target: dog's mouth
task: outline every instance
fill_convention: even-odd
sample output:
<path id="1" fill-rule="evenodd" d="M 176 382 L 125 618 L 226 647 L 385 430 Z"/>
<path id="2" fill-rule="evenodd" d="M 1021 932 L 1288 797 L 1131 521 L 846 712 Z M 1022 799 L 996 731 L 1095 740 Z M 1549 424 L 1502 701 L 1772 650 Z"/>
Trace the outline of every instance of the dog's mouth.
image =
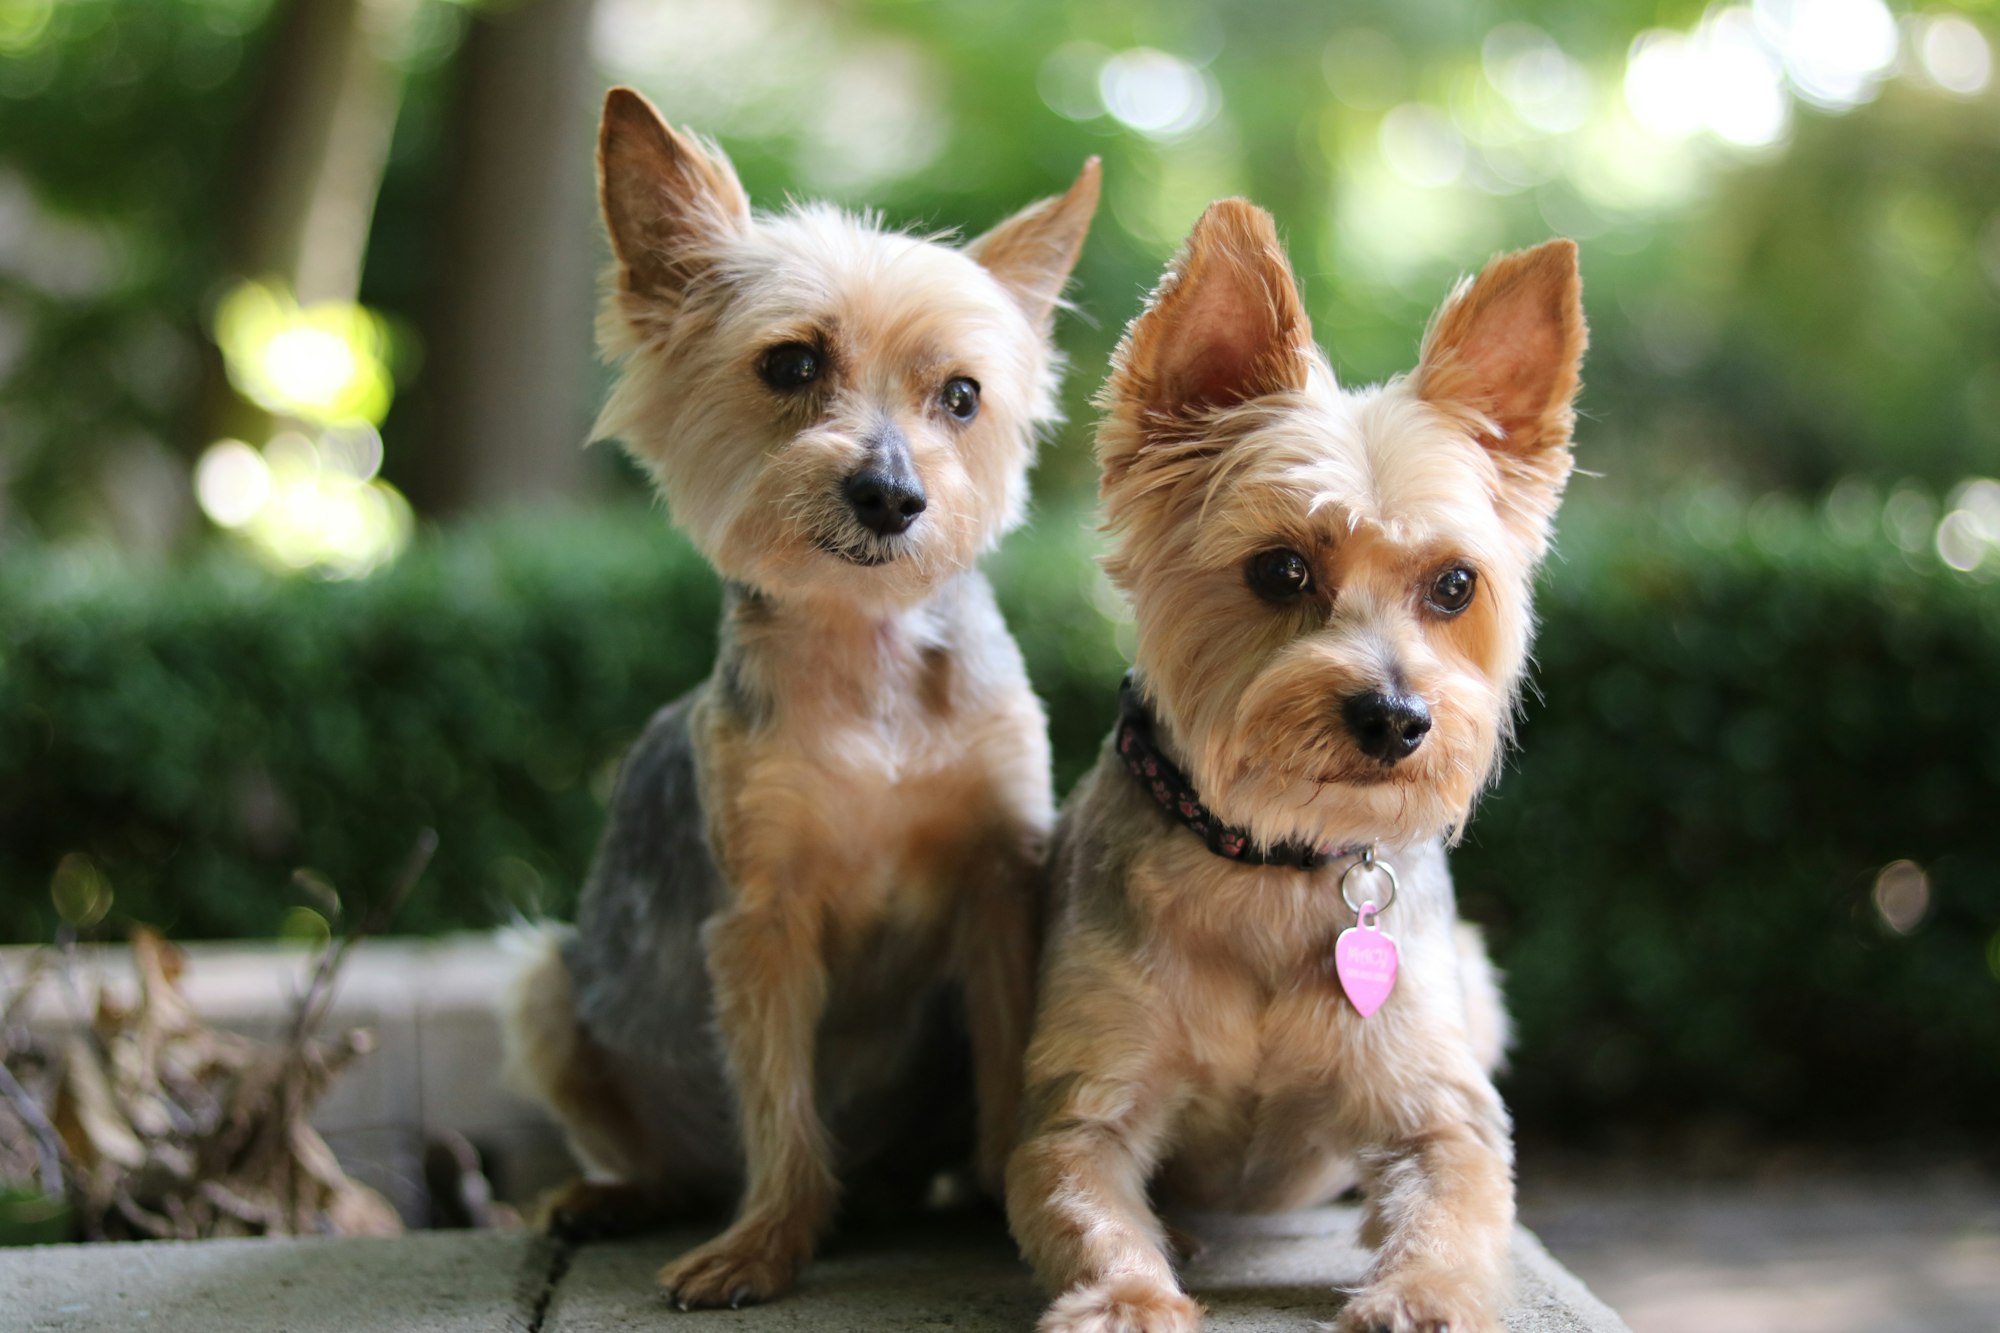
<path id="1" fill-rule="evenodd" d="M 1358 756 L 1352 760 L 1339 762 L 1310 773 L 1309 780 L 1317 786 L 1371 787 L 1423 781 L 1422 765 L 1408 758 L 1394 763 Z"/>
<path id="2" fill-rule="evenodd" d="M 1371 766 L 1348 769 L 1336 774 L 1323 774 L 1316 777 L 1315 781 L 1323 785 L 1340 785 L 1358 787 L 1367 787 L 1385 785 L 1409 778 L 1407 773 L 1399 772 L 1397 767 L 1384 764 L 1376 764 Z"/>
<path id="3" fill-rule="evenodd" d="M 897 559 L 899 552 L 893 547 L 882 543 L 845 541 L 822 534 L 814 540 L 817 549 L 849 564 L 863 568 L 875 568 L 887 565 Z"/>

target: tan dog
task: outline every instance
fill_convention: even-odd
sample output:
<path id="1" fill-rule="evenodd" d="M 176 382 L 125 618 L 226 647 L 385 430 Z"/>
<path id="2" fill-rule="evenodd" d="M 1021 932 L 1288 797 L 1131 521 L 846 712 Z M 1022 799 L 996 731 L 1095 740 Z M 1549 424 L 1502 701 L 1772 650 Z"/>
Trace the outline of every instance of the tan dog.
<path id="1" fill-rule="evenodd" d="M 1010 1223 L 1055 1302 L 1041 1323 L 1048 1333 L 1159 1333 L 1196 1327 L 1200 1309 L 1179 1289 L 1148 1191 L 1201 1209 L 1267 1211 L 1324 1201 L 1360 1172 L 1370 1200 L 1365 1239 L 1379 1248 L 1368 1283 L 1341 1311 L 1340 1327 L 1360 1333 L 1477 1333 L 1498 1328 L 1513 1210 L 1509 1121 L 1490 1080 L 1505 1027 L 1493 976 L 1475 937 L 1458 927 L 1444 850 L 1495 769 L 1530 645 L 1530 583 L 1570 468 L 1571 407 L 1585 338 L 1574 246 L 1562 240 L 1501 258 L 1452 294 L 1429 328 L 1416 372 L 1379 387 L 1344 391 L 1316 347 L 1268 215 L 1240 200 L 1210 207 L 1116 355 L 1099 441 L 1112 574 L 1137 616 L 1137 666 L 1118 731 L 1062 812 L 1052 853 L 1053 914 L 1027 1074 L 1025 1131 L 1007 1173 Z M 1341 932 L 1371 926 L 1400 943 L 1400 973 L 1376 1012 L 1380 978 L 1334 969 Z"/>
<path id="2" fill-rule="evenodd" d="M 605 103 L 599 166 L 604 213 L 616 258 L 599 334 L 623 374 L 599 424 L 653 472 L 675 518 L 729 583 L 722 647 L 712 678 L 658 715 L 628 757 L 574 931 L 553 932 L 512 997 L 507 1024 L 517 1076 L 559 1116 L 591 1177 L 556 1203 L 557 1226 L 615 1230 L 736 1198 L 735 1224 L 662 1270 L 660 1284 L 682 1308 L 758 1302 L 788 1288 L 830 1216 L 838 1179 L 875 1167 L 907 1179 L 944 1165 L 963 1021 L 978 1104 L 977 1163 L 994 1186 L 1012 1139 L 1039 930 L 1034 888 L 1052 814 L 1044 717 L 975 559 L 1021 518 L 1036 432 L 1057 418 L 1052 319 L 1098 198 L 1094 160 L 1065 195 L 1032 206 L 961 249 L 900 234 L 825 206 L 754 215 L 725 158 L 666 126 L 639 95 L 619 89 Z"/>

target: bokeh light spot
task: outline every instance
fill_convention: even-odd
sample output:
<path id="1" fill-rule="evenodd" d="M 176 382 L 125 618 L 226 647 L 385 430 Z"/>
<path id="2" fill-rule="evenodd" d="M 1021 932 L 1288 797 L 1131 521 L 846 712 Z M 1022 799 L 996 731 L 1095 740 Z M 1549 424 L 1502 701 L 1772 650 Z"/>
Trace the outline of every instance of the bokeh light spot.
<path id="1" fill-rule="evenodd" d="M 1750 12 L 1738 6 L 1709 15 L 1695 34 L 1706 127 L 1714 134 L 1738 147 L 1761 147 L 1778 142 L 1789 126 L 1789 104 L 1780 77 L 1780 65 L 1760 39 Z"/>
<path id="2" fill-rule="evenodd" d="M 548 909 L 547 887 L 543 875 L 529 862 L 515 855 L 504 855 L 494 859 L 489 868 L 490 881 L 502 901 L 515 911 L 527 915 L 538 914 Z"/>
<path id="3" fill-rule="evenodd" d="M 1844 110 L 1872 97 L 1879 81 L 1892 69 L 1899 48 L 1895 20 L 1881 0 L 1756 0 L 1754 12 L 1758 30 L 1781 59 L 1786 77 L 1803 98 L 1828 110 Z"/>
<path id="4" fill-rule="evenodd" d="M 1992 73 L 1992 53 L 1984 34 L 1972 21 L 1958 14 L 1942 14 L 1921 19 L 1915 44 L 1918 58 L 1926 75 L 1939 87 L 1960 96 L 1975 96 L 1987 89 Z"/>
<path id="5" fill-rule="evenodd" d="M 194 484 L 197 500 L 204 513 L 215 523 L 226 528 L 239 528 L 253 519 L 266 503 L 271 491 L 271 473 L 261 453 L 241 440 L 225 439 L 212 444 L 199 459 L 194 473 Z"/>
<path id="6" fill-rule="evenodd" d="M 1920 551 L 1931 542 L 1933 529 L 1937 519 L 1937 505 L 1929 494 L 1913 483 L 1904 483 L 1896 488 L 1885 503 L 1882 516 L 1883 527 L 1890 540 L 1902 550 L 1913 553 Z"/>
<path id="7" fill-rule="evenodd" d="M 383 460 L 383 442 L 379 433 L 372 425 L 361 424 L 353 426 L 328 430 L 318 441 L 318 452 L 322 465 L 359 483 L 371 480 L 378 474 Z"/>
<path id="8" fill-rule="evenodd" d="M 415 526 L 408 500 L 378 475 L 382 460 L 382 441 L 373 427 L 361 424 L 327 429 L 316 438 L 297 431 L 280 432 L 260 450 L 236 440 L 219 441 L 205 452 L 197 466 L 195 484 L 198 502 L 211 520 L 242 535 L 257 553 L 281 569 L 312 572 L 330 578 L 360 578 L 391 561 L 407 547 Z"/>
<path id="9" fill-rule="evenodd" d="M 1415 186 L 1433 188 L 1454 183 L 1465 173 L 1466 144 L 1448 118 L 1432 108 L 1419 103 L 1406 103 L 1392 109 L 1382 120 L 1378 139 L 1384 163 L 1399 180 Z"/>
<path id="10" fill-rule="evenodd" d="M 1846 477 L 1836 483 L 1827 494 L 1823 507 L 1823 519 L 1828 532 L 1838 541 L 1851 546 L 1864 545 L 1878 535 L 1881 500 L 1875 488 L 1862 478 Z"/>
<path id="11" fill-rule="evenodd" d="M 1664 30 L 1642 31 L 1630 46 L 1623 88 L 1628 107 L 1641 125 L 1661 136 L 1678 137 L 1693 133 L 1701 124 L 1701 110 L 1698 102 L 1700 74 L 1695 65 L 1690 41 L 1681 33 Z"/>
<path id="12" fill-rule="evenodd" d="M 1978 519 L 1989 540 L 2000 543 L 2000 480 L 1989 477 L 1974 477 L 1963 482 L 1952 491 L 1948 504 L 1951 509 L 1968 511 Z"/>
<path id="13" fill-rule="evenodd" d="M 51 898 L 58 915 L 67 925 L 80 930 L 95 926 L 107 915 L 115 897 L 108 879 L 89 856 L 80 852 L 71 852 L 61 857 L 51 881 Z"/>
<path id="14" fill-rule="evenodd" d="M 1136 48 L 1115 54 L 1105 61 L 1099 73 L 1098 90 L 1105 108 L 1120 123 L 1152 139 L 1174 139 L 1195 130 L 1214 115 L 1220 96 L 1205 72 L 1175 55 L 1149 48 Z"/>
<path id="15" fill-rule="evenodd" d="M 358 372 L 357 357 L 342 337 L 324 328 L 297 326 L 275 331 L 263 348 L 260 370 L 279 400 L 298 404 L 331 405 Z"/>
<path id="16" fill-rule="evenodd" d="M 326 917 L 311 907 L 300 905 L 287 909 L 281 921 L 278 933 L 280 939 L 315 951 L 324 948 L 332 937 L 332 928 Z"/>
<path id="17" fill-rule="evenodd" d="M 1919 925 L 1929 909 L 1931 890 L 1928 876 L 1915 861 L 1900 859 L 1883 866 L 1875 880 L 1871 896 L 1875 909 L 1886 927 L 1898 935 L 1908 935 Z"/>
<path id="18" fill-rule="evenodd" d="M 808 123 L 795 164 L 803 180 L 818 190 L 863 191 L 915 174 L 934 160 L 949 139 L 950 117 L 938 90 L 932 65 L 920 49 L 906 42 L 874 41 L 852 47 L 841 60 L 823 74 L 814 117 Z"/>
<path id="19" fill-rule="evenodd" d="M 54 0 L 0 0 L 0 55 L 19 56 L 32 51 L 46 33 L 54 13 Z"/>
<path id="20" fill-rule="evenodd" d="M 1749 8 L 1735 6 L 1710 11 L 1691 34 L 1652 29 L 1637 36 L 1629 50 L 1624 82 L 1625 100 L 1637 122 L 1662 137 L 1684 137 L 1702 129 L 1733 146 L 1749 149 L 1766 147 L 1782 140 L 1790 125 L 1790 107 L 1781 59 L 1772 51 Z"/>
<path id="21" fill-rule="evenodd" d="M 1545 32 L 1526 24 L 1510 23 L 1492 29 L 1482 44 L 1482 67 L 1489 82 L 1506 98 L 1522 121 L 1545 134 L 1567 133 L 1583 125 L 1590 111 L 1590 84 L 1583 70 Z"/>
<path id="22" fill-rule="evenodd" d="M 270 411 L 315 423 L 360 422 L 377 425 L 386 416 L 394 390 L 388 368 L 388 334 L 379 318 L 363 307 L 348 302 L 327 302 L 301 308 L 283 288 L 243 282 L 226 295 L 216 309 L 215 332 L 231 382 L 252 401 Z"/>
<path id="23" fill-rule="evenodd" d="M 1037 89 L 1047 107 L 1066 119 L 1080 122 L 1095 119 L 1105 114 L 1105 106 L 1099 92 L 1098 75 L 1113 53 L 1098 44 L 1078 41 L 1064 44 L 1044 59 L 1037 73 Z"/>
<path id="24" fill-rule="evenodd" d="M 1970 573 L 1983 563 L 1991 549 L 1995 534 L 1987 530 L 1982 519 L 1970 510 L 1954 509 L 1947 513 L 1937 527 L 1934 543 L 1939 559 L 1952 569 Z"/>

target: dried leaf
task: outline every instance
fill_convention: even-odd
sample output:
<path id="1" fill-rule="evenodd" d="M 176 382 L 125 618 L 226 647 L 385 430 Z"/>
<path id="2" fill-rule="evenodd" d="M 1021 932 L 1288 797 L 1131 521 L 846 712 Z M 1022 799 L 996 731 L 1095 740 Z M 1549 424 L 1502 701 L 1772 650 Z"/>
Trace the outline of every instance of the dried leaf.
<path id="1" fill-rule="evenodd" d="M 16 1175 L 43 1155 L 56 1165 L 33 1168 L 40 1176 L 62 1178 L 83 1229 L 91 1238 L 286 1234 L 394 1234 L 403 1228 L 394 1210 L 380 1195 L 349 1179 L 309 1122 L 310 1112 L 345 1066 L 374 1048 L 371 1035 L 358 1029 L 330 1042 L 317 1037 L 343 963 L 367 924 L 322 952 L 283 1042 L 262 1042 L 206 1027 L 180 988 L 187 957 L 153 931 L 136 931 L 130 944 L 140 984 L 136 1005 L 99 990 L 88 1035 L 71 1038 L 57 1050 L 0 1040 L 0 1167 Z M 420 877 L 436 842 L 428 830 L 419 840 L 389 902 L 400 903 Z M 33 971 L 0 1007 L 10 1019 L 41 972 Z"/>
<path id="2" fill-rule="evenodd" d="M 120 1109 L 94 1048 L 79 1036 L 65 1043 L 63 1073 L 53 1120 L 70 1154 L 88 1172 L 96 1172 L 103 1163 L 136 1170 L 146 1159 L 145 1147 Z"/>

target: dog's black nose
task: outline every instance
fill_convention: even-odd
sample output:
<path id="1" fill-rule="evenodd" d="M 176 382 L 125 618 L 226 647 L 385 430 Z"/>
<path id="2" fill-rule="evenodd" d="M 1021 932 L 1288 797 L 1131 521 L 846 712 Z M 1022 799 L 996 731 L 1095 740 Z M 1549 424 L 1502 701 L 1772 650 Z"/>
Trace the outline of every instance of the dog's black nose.
<path id="1" fill-rule="evenodd" d="M 1342 719 L 1363 753 L 1391 765 L 1414 752 L 1433 723 L 1429 711 L 1421 698 L 1409 693 L 1387 694 L 1369 692 L 1349 697 L 1342 706 Z"/>
<path id="2" fill-rule="evenodd" d="M 876 534 L 886 537 L 906 532 L 926 507 L 927 500 L 920 480 L 905 461 L 893 458 L 870 463 L 846 478 L 843 489 L 844 494 L 858 520 Z"/>

